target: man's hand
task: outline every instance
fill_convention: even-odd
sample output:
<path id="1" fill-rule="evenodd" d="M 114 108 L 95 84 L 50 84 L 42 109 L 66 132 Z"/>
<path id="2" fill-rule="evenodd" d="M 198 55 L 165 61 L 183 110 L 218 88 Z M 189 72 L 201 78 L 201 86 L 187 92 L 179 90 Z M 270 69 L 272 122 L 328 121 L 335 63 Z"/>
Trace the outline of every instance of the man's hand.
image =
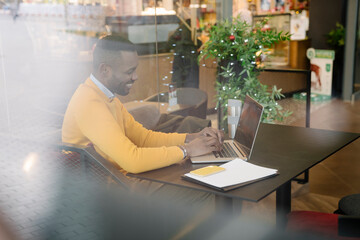
<path id="1" fill-rule="evenodd" d="M 197 138 L 196 138 L 189 143 L 184 146 L 184 148 L 186 148 L 187 153 L 189 157 L 193 157 L 203 155 L 209 153 L 213 151 L 220 151 L 222 147 L 222 143 L 220 143 L 217 137 L 209 136 L 201 136 Z"/>
<path id="2" fill-rule="evenodd" d="M 201 132 L 200 130 L 199 134 L 205 136 L 210 136 L 218 139 L 218 141 L 222 144 L 224 140 L 224 132 L 214 128 L 206 127 L 208 128 L 204 128 Z"/>
<path id="3" fill-rule="evenodd" d="M 185 142 L 187 143 L 192 141 L 197 138 L 204 136 L 210 136 L 214 138 L 218 139 L 219 143 L 222 144 L 224 139 L 224 135 L 223 131 L 221 131 L 217 129 L 209 127 L 205 128 L 201 131 L 197 133 L 189 134 L 187 134 Z"/>
<path id="4" fill-rule="evenodd" d="M 209 127 L 206 128 L 205 128 L 201 131 L 197 133 L 187 134 L 186 138 L 185 143 L 188 143 L 185 146 L 188 156 L 191 157 L 203 155 L 209 153 L 213 151 L 221 151 L 224 138 L 224 132 L 217 129 Z"/>

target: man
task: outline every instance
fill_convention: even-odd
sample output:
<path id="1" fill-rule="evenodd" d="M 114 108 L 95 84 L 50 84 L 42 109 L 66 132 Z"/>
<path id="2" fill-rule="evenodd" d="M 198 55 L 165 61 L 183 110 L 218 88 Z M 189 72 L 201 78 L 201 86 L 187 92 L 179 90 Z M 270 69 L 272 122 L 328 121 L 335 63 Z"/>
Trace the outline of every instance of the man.
<path id="1" fill-rule="evenodd" d="M 188 156 L 193 157 L 221 149 L 223 134 L 218 130 L 211 128 L 206 128 L 199 133 L 189 134 L 182 134 L 174 133 L 168 134 L 150 131 L 146 129 L 133 118 L 114 94 L 127 95 L 137 78 L 136 69 L 138 65 L 138 56 L 134 45 L 129 41 L 118 36 L 108 35 L 98 41 L 93 54 L 93 72 L 85 82 L 78 87 L 68 106 L 63 123 L 62 136 L 63 142 L 84 145 L 93 144 L 97 152 L 106 159 L 119 165 L 123 170 L 133 173 L 138 173 L 164 167 L 181 161 Z"/>

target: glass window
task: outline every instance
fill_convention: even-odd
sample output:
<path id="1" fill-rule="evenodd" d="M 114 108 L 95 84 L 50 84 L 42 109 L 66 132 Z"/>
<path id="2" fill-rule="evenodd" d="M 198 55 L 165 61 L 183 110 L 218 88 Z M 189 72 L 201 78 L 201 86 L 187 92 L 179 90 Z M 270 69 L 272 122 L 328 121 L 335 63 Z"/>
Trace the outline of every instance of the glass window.
<path id="1" fill-rule="evenodd" d="M 0 13 L 1 21 L 0 36 L 2 73 L 0 77 L 1 87 L 0 101 L 1 113 L 1 130 L 23 137 L 40 139 L 48 133 L 60 131 L 67 106 L 74 92 L 93 72 L 92 53 L 98 38 L 108 34 L 118 34 L 127 38 L 135 44 L 139 57 L 139 64 L 136 71 L 138 78 L 127 96 L 118 96 L 122 103 L 142 102 L 150 99 L 166 103 L 170 100 L 166 96 L 170 88 L 180 88 L 189 87 L 203 89 L 211 99 L 215 94 L 214 88 L 216 65 L 213 60 L 198 62 L 199 49 L 208 38 L 207 31 L 216 22 L 217 10 L 222 4 L 213 0 L 136 0 L 132 1 L 122 0 L 35 0 L 9 1 L 5 0 Z M 160 112 L 172 113 L 165 104 Z M 209 99 L 207 108 L 215 107 L 215 102 Z"/>

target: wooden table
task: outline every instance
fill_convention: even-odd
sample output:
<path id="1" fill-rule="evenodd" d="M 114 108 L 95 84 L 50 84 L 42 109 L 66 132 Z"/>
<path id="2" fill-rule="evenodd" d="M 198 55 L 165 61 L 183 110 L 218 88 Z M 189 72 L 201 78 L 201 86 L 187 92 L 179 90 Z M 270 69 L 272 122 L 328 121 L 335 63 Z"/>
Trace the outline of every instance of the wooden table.
<path id="1" fill-rule="evenodd" d="M 192 164 L 189 160 L 183 163 L 160 169 L 140 174 L 128 174 L 129 176 L 148 180 L 211 193 L 215 194 L 216 198 L 216 206 L 227 211 L 232 211 L 232 199 L 238 199 L 257 202 L 276 190 L 276 196 L 277 226 L 281 227 L 285 226 L 285 215 L 291 211 L 291 180 L 297 176 L 325 159 L 358 138 L 360 134 L 315 129 L 280 125 L 266 124 L 261 124 L 258 133 L 252 156 L 249 162 L 263 166 L 278 169 L 280 174 L 274 177 L 260 181 L 226 192 L 219 191 L 181 179 L 182 175 L 192 170 L 203 167 L 207 164 Z"/>

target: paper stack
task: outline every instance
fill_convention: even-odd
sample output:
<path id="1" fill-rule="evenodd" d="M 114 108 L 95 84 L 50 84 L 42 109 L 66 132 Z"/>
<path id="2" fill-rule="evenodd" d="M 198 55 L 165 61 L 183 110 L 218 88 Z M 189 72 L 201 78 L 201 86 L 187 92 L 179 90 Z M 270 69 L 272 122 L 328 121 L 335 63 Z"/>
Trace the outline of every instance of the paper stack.
<path id="1" fill-rule="evenodd" d="M 183 176 L 184 179 L 190 181 L 205 185 L 219 190 L 226 191 L 263 179 L 268 177 L 277 175 L 279 170 L 259 166 L 245 161 L 238 158 L 233 160 L 220 166 L 226 169 L 226 170 L 209 176 L 203 177 L 198 176 L 188 173 Z"/>

